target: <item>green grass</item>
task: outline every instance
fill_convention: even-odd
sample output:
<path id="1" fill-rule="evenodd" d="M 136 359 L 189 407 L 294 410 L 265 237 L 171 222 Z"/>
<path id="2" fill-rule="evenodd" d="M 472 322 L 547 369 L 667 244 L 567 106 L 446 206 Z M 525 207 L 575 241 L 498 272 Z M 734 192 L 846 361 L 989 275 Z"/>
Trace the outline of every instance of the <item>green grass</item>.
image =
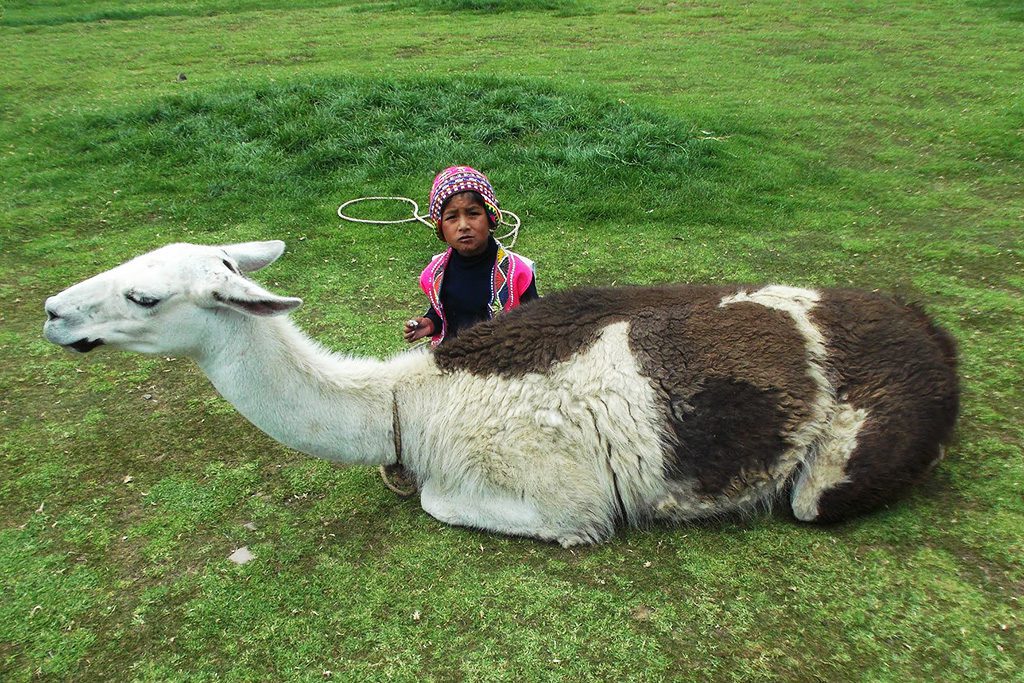
<path id="1" fill-rule="evenodd" d="M 1010 2 L 769 3 L 588 1 L 511 3 L 170 1 L 7 3 L 0 18 L 0 509 L 0 680 L 190 680 L 362 680 L 728 680 L 1002 681 L 1019 679 L 1024 663 L 1020 601 L 1024 586 L 1023 276 L 1024 152 L 1020 7 Z M 443 526 L 386 491 L 369 468 L 341 469 L 286 450 L 243 421 L 188 361 L 103 353 L 74 358 L 41 340 L 42 300 L 65 286 L 163 243 L 283 238 L 290 250 L 259 279 L 277 292 L 306 298 L 296 321 L 334 349 L 381 356 L 400 350 L 400 323 L 424 305 L 414 277 L 439 244 L 425 227 L 369 228 L 339 221 L 333 211 L 347 198 L 395 192 L 424 201 L 434 171 L 459 160 L 488 172 L 504 205 L 525 219 L 517 248 L 538 262 L 541 293 L 592 282 L 745 281 L 850 285 L 891 290 L 923 303 L 960 341 L 965 392 L 961 423 L 945 462 L 906 501 L 830 529 L 799 526 L 781 509 L 761 517 L 621 534 L 603 547 L 572 550 Z M 257 558 L 240 568 L 225 559 L 244 544 Z M 365 215 L 393 216 L 400 208 L 362 206 Z"/>

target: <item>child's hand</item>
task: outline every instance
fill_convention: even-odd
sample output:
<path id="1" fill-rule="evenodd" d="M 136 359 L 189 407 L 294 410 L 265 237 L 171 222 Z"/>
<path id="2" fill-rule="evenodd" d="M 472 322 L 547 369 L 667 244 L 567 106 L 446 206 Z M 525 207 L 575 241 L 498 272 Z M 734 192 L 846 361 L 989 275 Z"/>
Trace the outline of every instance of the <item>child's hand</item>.
<path id="1" fill-rule="evenodd" d="M 407 342 L 414 342 L 424 337 L 431 336 L 434 332 L 434 323 L 430 318 L 424 317 L 410 319 L 405 323 L 404 332 L 404 337 Z"/>

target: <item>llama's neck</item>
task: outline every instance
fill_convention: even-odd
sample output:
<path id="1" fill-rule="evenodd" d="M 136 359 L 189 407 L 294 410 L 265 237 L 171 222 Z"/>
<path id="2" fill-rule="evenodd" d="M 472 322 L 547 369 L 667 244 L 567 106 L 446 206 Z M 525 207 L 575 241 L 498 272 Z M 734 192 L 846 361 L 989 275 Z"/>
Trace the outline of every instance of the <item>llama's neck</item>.
<path id="1" fill-rule="evenodd" d="M 392 433 L 392 379 L 385 363 L 377 360 L 340 357 L 330 353 L 304 335 L 286 318 L 259 318 L 230 314 L 221 318 L 225 328 L 218 331 L 217 342 L 208 346 L 196 359 L 216 388 L 241 414 L 274 439 L 291 448 L 320 458 L 353 464 L 377 464 L 394 462 L 395 454 Z"/>

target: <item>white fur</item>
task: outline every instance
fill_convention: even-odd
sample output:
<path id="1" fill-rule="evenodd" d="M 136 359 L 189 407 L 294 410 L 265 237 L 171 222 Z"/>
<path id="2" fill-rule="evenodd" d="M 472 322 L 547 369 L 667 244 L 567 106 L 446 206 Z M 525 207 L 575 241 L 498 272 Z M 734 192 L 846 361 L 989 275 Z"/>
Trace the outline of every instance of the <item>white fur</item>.
<path id="1" fill-rule="evenodd" d="M 496 513 L 515 528 L 529 520 L 536 536 L 570 542 L 579 539 L 602 540 L 611 534 L 617 509 L 616 482 L 627 517 L 642 518 L 642 511 L 663 493 L 661 419 L 650 383 L 637 380 L 640 371 L 628 347 L 628 325 L 622 321 L 603 328 L 599 340 L 585 352 L 544 372 L 519 378 L 481 377 L 463 372 L 417 378 L 415 392 L 403 393 L 403 426 L 408 420 L 423 426 L 423 441 L 404 443 L 407 464 L 422 480 L 425 510 L 447 523 L 497 529 Z"/>

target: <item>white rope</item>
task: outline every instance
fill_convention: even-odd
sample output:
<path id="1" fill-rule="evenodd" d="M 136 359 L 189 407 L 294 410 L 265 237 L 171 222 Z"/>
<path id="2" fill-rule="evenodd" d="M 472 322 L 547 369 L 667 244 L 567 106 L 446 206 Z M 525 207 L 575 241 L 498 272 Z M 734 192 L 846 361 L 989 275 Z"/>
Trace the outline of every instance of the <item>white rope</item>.
<path id="1" fill-rule="evenodd" d="M 435 229 L 433 222 L 429 220 L 429 215 L 420 215 L 418 203 L 412 199 L 399 196 L 371 196 L 358 198 L 347 201 L 339 206 L 337 212 L 339 218 L 351 222 L 381 225 L 392 225 L 408 223 L 418 221 L 431 229 Z M 357 218 L 344 214 L 344 209 L 353 204 L 365 201 L 404 201 L 412 205 L 412 217 L 394 220 L 378 220 Z M 499 209 L 500 216 L 499 224 L 509 228 L 508 232 L 495 238 L 509 248 L 514 246 L 522 222 L 516 213 L 510 211 Z M 510 217 L 512 221 L 506 220 L 506 216 Z"/>

